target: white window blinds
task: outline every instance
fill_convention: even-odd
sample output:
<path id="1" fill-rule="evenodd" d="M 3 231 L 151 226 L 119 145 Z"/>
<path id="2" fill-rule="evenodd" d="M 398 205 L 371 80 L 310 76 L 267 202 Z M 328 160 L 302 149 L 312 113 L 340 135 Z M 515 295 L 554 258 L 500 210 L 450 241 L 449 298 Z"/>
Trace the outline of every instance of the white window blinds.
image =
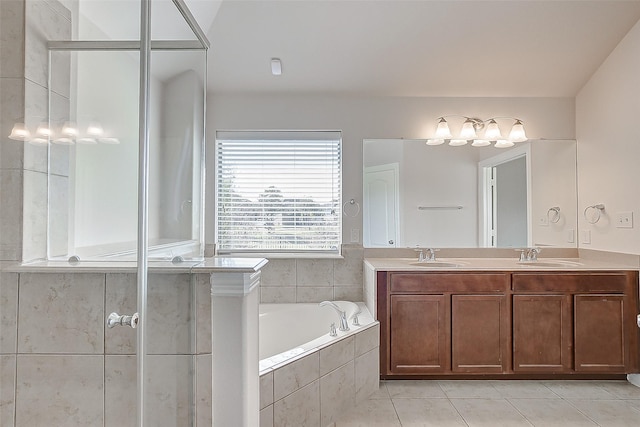
<path id="1" fill-rule="evenodd" d="M 276 132 L 263 131 L 259 132 L 216 132 L 216 221 L 217 249 L 219 253 L 242 252 L 337 252 L 341 242 L 341 132 Z"/>

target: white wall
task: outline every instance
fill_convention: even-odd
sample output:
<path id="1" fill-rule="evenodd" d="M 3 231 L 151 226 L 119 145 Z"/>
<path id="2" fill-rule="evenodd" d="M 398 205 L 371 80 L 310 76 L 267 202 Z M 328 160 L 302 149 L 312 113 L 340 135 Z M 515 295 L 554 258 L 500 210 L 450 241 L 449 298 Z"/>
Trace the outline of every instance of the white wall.
<path id="1" fill-rule="evenodd" d="M 207 110 L 207 144 L 206 221 L 205 226 L 207 243 L 214 243 L 214 190 L 215 186 L 214 165 L 214 154 L 215 130 L 258 129 L 290 129 L 299 130 L 334 129 L 343 131 L 343 200 L 354 198 L 362 205 L 362 140 L 369 138 L 399 138 L 416 139 L 429 137 L 435 128 L 438 116 L 456 114 L 486 118 L 493 116 L 513 116 L 523 118 L 529 138 L 573 139 L 575 126 L 574 100 L 570 98 L 430 98 L 408 97 L 373 97 L 314 95 L 281 95 L 209 94 Z M 362 215 L 353 218 L 343 217 L 343 241 L 348 242 L 351 228 L 361 229 Z"/>
<path id="2" fill-rule="evenodd" d="M 640 195 L 638 191 L 640 179 L 640 133 L 638 125 L 638 114 L 640 110 L 640 24 L 638 22 L 610 55 L 576 97 L 576 133 L 578 141 L 578 183 L 579 193 L 578 202 L 581 248 L 640 254 Z M 581 216 L 584 207 L 602 202 L 605 206 L 605 214 L 597 224 L 590 224 Z M 616 212 L 634 211 L 634 228 L 616 228 L 614 224 Z M 583 232 L 590 232 L 590 244 L 584 241 Z"/>

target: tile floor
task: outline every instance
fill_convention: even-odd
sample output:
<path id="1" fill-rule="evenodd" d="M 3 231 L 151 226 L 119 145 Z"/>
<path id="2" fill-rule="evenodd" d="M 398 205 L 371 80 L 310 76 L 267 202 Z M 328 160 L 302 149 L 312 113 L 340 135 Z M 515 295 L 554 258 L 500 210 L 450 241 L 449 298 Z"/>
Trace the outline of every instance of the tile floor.
<path id="1" fill-rule="evenodd" d="M 424 381 L 381 381 L 379 391 L 368 400 L 361 403 L 335 423 L 334 427 L 412 427 L 435 426 L 439 427 L 460 426 L 512 427 L 521 426 L 565 427 L 600 426 L 616 427 L 627 426 L 640 427 L 640 388 L 624 381 Z"/>

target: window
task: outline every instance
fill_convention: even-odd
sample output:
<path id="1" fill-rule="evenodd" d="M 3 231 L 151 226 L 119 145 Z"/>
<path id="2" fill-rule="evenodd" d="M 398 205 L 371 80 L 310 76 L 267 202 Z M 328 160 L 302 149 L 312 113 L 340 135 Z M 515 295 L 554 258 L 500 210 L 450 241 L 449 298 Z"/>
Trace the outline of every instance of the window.
<path id="1" fill-rule="evenodd" d="M 337 253 L 341 242 L 341 132 L 276 132 L 262 131 L 258 132 L 216 132 L 216 219 L 217 249 L 219 253 L 244 252 L 324 252 Z"/>

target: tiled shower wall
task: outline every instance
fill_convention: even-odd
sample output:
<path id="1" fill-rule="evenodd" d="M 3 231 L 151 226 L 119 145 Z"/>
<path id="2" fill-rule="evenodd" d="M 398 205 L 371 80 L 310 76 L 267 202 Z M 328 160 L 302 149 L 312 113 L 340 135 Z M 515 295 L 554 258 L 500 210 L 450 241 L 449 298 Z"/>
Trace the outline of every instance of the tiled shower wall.
<path id="1" fill-rule="evenodd" d="M 136 426 L 136 331 L 127 327 L 106 328 L 105 320 L 109 313 L 132 314 L 136 307 L 136 274 L 130 273 L 1 273 L 0 294 L 0 425 L 4 427 L 20 427 L 44 425 L 67 426 Z M 178 425 L 211 426 L 211 328 L 209 274 L 149 274 L 148 351 L 147 363 L 148 417 L 149 425 L 174 427 Z"/>
<path id="2" fill-rule="evenodd" d="M 363 301 L 363 261 L 364 251 L 362 247 L 357 245 L 343 245 L 342 252 L 343 258 L 337 259 L 318 258 L 312 259 L 299 258 L 295 259 L 269 258 L 269 262 L 262 270 L 260 296 L 262 303 L 302 303 L 319 302 L 325 300 L 336 300 Z"/>

